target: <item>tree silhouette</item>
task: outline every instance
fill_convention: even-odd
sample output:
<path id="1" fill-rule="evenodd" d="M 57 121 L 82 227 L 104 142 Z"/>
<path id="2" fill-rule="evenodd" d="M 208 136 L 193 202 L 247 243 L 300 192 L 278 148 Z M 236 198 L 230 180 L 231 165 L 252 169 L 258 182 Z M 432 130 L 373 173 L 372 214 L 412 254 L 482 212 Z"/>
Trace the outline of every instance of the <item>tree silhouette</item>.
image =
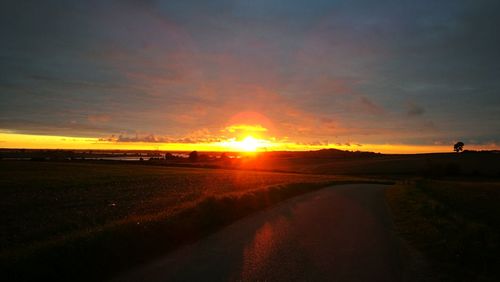
<path id="1" fill-rule="evenodd" d="M 198 152 L 196 151 L 192 151 L 189 155 L 189 160 L 192 161 L 197 161 L 198 159 Z"/>
<path id="2" fill-rule="evenodd" d="M 464 143 L 462 142 L 457 142 L 454 146 L 454 151 L 458 153 L 459 152 L 463 151 Z"/>

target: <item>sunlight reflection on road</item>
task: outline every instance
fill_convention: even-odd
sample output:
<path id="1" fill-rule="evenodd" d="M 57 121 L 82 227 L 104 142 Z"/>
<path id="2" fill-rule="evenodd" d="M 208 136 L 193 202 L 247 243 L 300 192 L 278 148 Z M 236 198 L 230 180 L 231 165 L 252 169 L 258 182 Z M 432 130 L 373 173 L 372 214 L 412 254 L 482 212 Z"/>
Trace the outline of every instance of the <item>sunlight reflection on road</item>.
<path id="1" fill-rule="evenodd" d="M 237 281 L 251 281 L 274 280 L 286 277 L 300 277 L 301 273 L 298 270 L 307 263 L 306 253 L 303 249 L 299 239 L 293 231 L 294 218 L 296 218 L 296 213 L 301 210 L 301 204 L 291 206 L 287 211 L 280 215 L 271 217 L 256 230 L 251 240 L 247 241 L 242 251 L 241 266 Z"/>
<path id="2" fill-rule="evenodd" d="M 283 217 L 279 217 L 275 222 L 271 223 L 267 222 L 261 228 L 257 230 L 251 243 L 244 247 L 243 256 L 242 280 L 246 281 L 255 280 L 255 276 L 263 272 L 265 268 L 273 258 L 280 246 L 280 242 L 285 241 L 280 237 L 286 235 L 289 224 L 287 220 Z"/>

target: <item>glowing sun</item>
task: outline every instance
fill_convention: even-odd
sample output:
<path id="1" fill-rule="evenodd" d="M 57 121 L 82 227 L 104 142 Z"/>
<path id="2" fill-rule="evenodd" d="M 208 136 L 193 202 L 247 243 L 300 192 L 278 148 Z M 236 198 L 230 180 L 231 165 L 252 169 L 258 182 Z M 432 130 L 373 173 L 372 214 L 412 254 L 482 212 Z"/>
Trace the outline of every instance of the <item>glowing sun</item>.
<path id="1" fill-rule="evenodd" d="M 251 136 L 247 136 L 246 138 L 241 141 L 240 142 L 240 146 L 243 151 L 252 152 L 256 151 L 260 146 L 259 141 L 261 141 L 254 138 Z"/>
<path id="2" fill-rule="evenodd" d="M 249 135 L 244 138 L 240 140 L 233 138 L 225 142 L 222 142 L 222 146 L 227 148 L 231 150 L 243 152 L 255 152 L 266 148 L 272 145 L 270 141 L 267 140 L 254 138 L 254 137 Z"/>

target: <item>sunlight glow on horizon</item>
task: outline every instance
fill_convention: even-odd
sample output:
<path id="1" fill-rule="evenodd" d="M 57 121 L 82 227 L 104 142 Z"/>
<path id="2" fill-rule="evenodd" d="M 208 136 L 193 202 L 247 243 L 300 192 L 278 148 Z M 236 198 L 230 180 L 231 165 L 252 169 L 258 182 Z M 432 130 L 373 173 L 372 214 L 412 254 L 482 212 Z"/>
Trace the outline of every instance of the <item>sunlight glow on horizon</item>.
<path id="1" fill-rule="evenodd" d="M 335 149 L 353 151 L 361 151 L 400 154 L 448 152 L 452 152 L 452 145 L 416 145 L 394 144 L 364 144 L 360 146 L 337 145 L 333 144 L 325 145 L 313 145 L 301 144 L 290 142 L 274 142 L 249 136 L 239 140 L 235 139 L 231 139 L 219 142 L 203 143 L 157 143 L 135 142 L 122 142 L 104 141 L 97 138 L 74 137 L 62 136 L 34 135 L 11 133 L 0 133 L 0 148 L 21 149 L 62 149 L 85 150 L 150 150 L 173 151 L 190 151 L 235 152 L 290 151 L 308 151 L 324 149 Z M 496 150 L 500 149 L 497 144 L 485 145 L 466 145 L 469 150 Z"/>
<path id="2" fill-rule="evenodd" d="M 236 151 L 250 152 L 254 152 L 263 150 L 267 150 L 274 146 L 272 142 L 262 139 L 256 139 L 250 135 L 239 141 L 234 138 L 227 141 L 220 142 L 221 146 Z"/>

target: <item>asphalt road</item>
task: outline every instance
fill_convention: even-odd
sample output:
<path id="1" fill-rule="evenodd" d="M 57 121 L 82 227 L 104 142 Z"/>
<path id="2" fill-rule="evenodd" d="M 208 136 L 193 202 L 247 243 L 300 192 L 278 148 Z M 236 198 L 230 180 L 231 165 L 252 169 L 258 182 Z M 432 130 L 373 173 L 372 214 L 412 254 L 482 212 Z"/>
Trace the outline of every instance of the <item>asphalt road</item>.
<path id="1" fill-rule="evenodd" d="M 272 208 L 258 213 L 237 222 L 195 244 L 183 247 L 161 259 L 118 276 L 116 281 L 412 281 L 419 280 L 422 273 L 422 263 L 411 249 L 395 234 L 390 214 L 384 199 L 383 190 L 388 186 L 361 184 L 335 186 L 294 198 Z"/>

